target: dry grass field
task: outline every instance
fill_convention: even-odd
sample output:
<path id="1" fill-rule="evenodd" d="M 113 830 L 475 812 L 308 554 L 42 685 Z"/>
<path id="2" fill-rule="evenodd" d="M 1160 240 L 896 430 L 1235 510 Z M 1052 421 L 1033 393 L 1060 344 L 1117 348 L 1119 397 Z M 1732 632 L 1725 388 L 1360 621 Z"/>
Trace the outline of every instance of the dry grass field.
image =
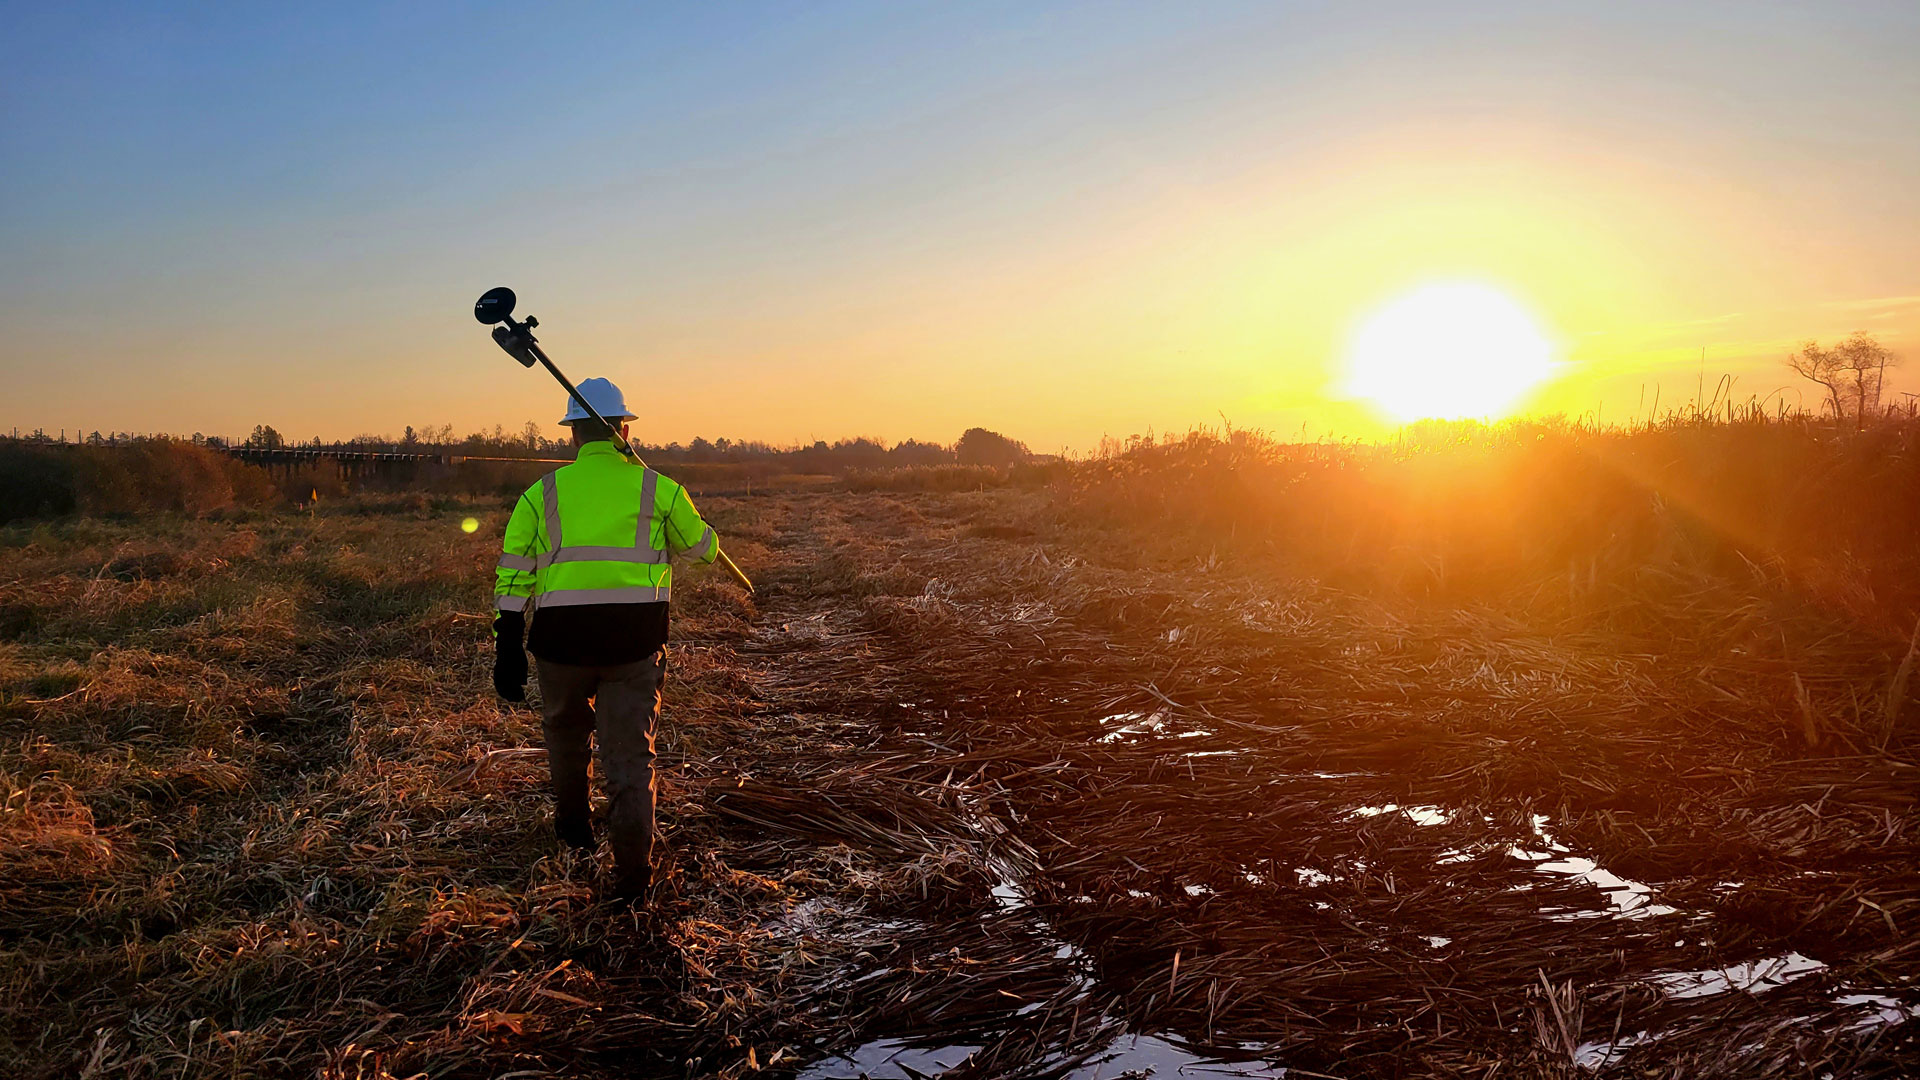
<path id="1" fill-rule="evenodd" d="M 654 909 L 636 914 L 595 899 L 602 869 L 551 844 L 537 718 L 492 697 L 485 662 L 490 577 L 504 506 L 416 496 L 325 505 L 318 513 L 19 524 L 0 532 L 0 1073 L 17 1077 L 998 1076 L 1279 1076 L 1904 1076 L 1920 1064 L 1920 937 L 1908 616 L 1892 540 L 1802 552 L 1787 541 L 1845 517 L 1833 508 L 1773 536 L 1704 496 L 1739 484 L 1643 486 L 1682 432 L 1594 468 L 1479 446 L 1450 491 L 1425 467 L 1286 458 L 1230 438 L 1139 450 L 1039 486 L 917 491 L 911 474 L 830 491 L 710 498 L 703 506 L 761 592 L 752 600 L 707 571 L 678 586 L 664 737 L 665 881 Z M 1903 442 L 1858 458 L 1879 473 L 1912 464 Z M 1859 515 L 1899 520 L 1906 492 Z"/>

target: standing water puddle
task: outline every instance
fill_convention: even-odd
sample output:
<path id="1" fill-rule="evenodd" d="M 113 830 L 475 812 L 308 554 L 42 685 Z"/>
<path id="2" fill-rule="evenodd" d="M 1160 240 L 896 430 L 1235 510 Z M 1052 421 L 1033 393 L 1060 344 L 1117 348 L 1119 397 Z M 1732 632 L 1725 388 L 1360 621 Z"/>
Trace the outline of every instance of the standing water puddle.
<path id="1" fill-rule="evenodd" d="M 1100 718 L 1099 723 L 1103 729 L 1117 724 L 1094 740 L 1099 743 L 1117 743 L 1145 737 L 1163 735 L 1173 717 L 1172 710 L 1164 707 L 1150 712 L 1134 711 L 1115 713 Z M 1205 729 L 1194 728 L 1173 733 L 1170 737 L 1177 738 L 1204 737 L 1215 733 Z M 1221 751 L 1227 755 L 1238 751 Z"/>
<path id="2" fill-rule="evenodd" d="M 1067 1074 L 1066 1080 L 1119 1080 L 1124 1077 L 1179 1076 L 1274 1078 L 1287 1076 L 1286 1070 L 1259 1062 L 1235 1062 L 1199 1055 L 1157 1036 L 1123 1033 L 1091 1060 Z M 912 1080 L 939 1075 L 961 1065 L 983 1048 L 977 1044 L 940 1044 L 935 1040 L 893 1038 L 871 1041 L 850 1052 L 814 1063 L 798 1073 L 799 1080 Z M 1002 912 L 1031 911 L 1029 898 L 1020 882 L 1003 867 L 1004 877 L 989 890 L 993 902 Z M 1078 969 L 1086 960 L 1080 948 L 1061 940 L 1053 956 Z M 1052 935 L 1047 922 L 1036 918 L 1036 926 L 1042 933 Z M 1212 892 L 1202 887 L 1189 885 L 1189 892 Z M 1022 1014 L 1042 1006 L 1036 1002 L 1021 1010 Z"/>
<path id="3" fill-rule="evenodd" d="M 1653 890 L 1645 884 L 1613 874 L 1589 859 L 1577 856 L 1549 857 L 1532 868 L 1537 872 L 1556 875 L 1594 884 L 1607 898 L 1612 910 L 1602 911 L 1574 909 L 1559 909 L 1546 912 L 1546 918 L 1559 921 L 1604 917 L 1637 919 L 1678 913 L 1679 909 L 1652 901 Z M 1516 857 L 1527 857 L 1516 852 Z"/>
<path id="4" fill-rule="evenodd" d="M 976 1045 L 955 1045 L 916 1049 L 905 1039 L 887 1039 L 869 1043 L 847 1054 L 814 1063 L 798 1073 L 798 1080 L 832 1080 L 867 1077 L 873 1080 L 915 1080 L 923 1076 L 936 1076 L 961 1064 L 983 1047 Z"/>
<path id="5" fill-rule="evenodd" d="M 1710 996 L 1737 990 L 1756 994 L 1785 985 L 1794 980 L 1826 969 L 1827 965 L 1797 952 L 1790 952 L 1785 955 L 1747 962 L 1720 969 L 1658 973 L 1647 977 L 1643 981 L 1659 988 L 1671 999 L 1686 999 Z"/>
<path id="6" fill-rule="evenodd" d="M 1393 802 L 1377 806 L 1362 806 L 1350 812 L 1349 818 L 1370 818 L 1396 812 L 1401 813 L 1417 825 L 1428 826 L 1444 824 L 1452 819 L 1451 815 L 1441 807 L 1432 805 L 1409 806 L 1403 807 Z"/>
<path id="7" fill-rule="evenodd" d="M 1653 901 L 1654 890 L 1643 883 L 1614 874 L 1590 859 L 1572 854 L 1570 849 L 1556 841 L 1546 829 L 1549 819 L 1544 815 L 1534 815 L 1532 819 L 1534 832 L 1545 852 L 1512 847 L 1508 853 L 1516 858 L 1535 862 L 1534 871 L 1591 883 L 1605 894 L 1611 907 L 1611 911 L 1570 910 L 1564 909 L 1548 912 L 1546 917 L 1559 921 L 1605 916 L 1636 919 L 1679 913 L 1679 909 Z"/>
<path id="8" fill-rule="evenodd" d="M 1119 1080 L 1137 1077 L 1232 1077 L 1266 1080 L 1288 1076 L 1287 1069 L 1257 1061 L 1232 1062 L 1200 1055 L 1161 1038 L 1149 1035 L 1123 1034 L 1092 1060 L 1068 1073 L 1066 1080 Z M 966 1062 L 981 1046 L 960 1045 L 916 1047 L 901 1038 L 871 1042 L 847 1054 L 815 1063 L 798 1073 L 798 1080 L 918 1080 L 926 1076 L 937 1076 Z"/>
<path id="9" fill-rule="evenodd" d="M 1862 1031 L 1875 1027 L 1893 1025 L 1920 1017 L 1920 1009 L 1884 994 L 1872 993 L 1852 993 L 1838 995 L 1834 1000 L 1837 1005 L 1862 1010 L 1870 1010 L 1869 1014 L 1849 1025 L 1849 1030 Z"/>
<path id="10" fill-rule="evenodd" d="M 1656 901 L 1656 890 L 1647 884 L 1615 874 L 1592 859 L 1575 854 L 1551 834 L 1547 815 L 1532 815 L 1532 838 L 1523 845 L 1506 845 L 1506 856 L 1530 864 L 1529 871 L 1566 881 L 1590 883 L 1606 897 L 1607 908 L 1542 907 L 1542 917 L 1557 922 L 1602 918 L 1639 919 L 1690 913 Z M 1701 999 L 1729 993 L 1760 994 L 1828 970 L 1828 965 L 1796 951 L 1713 969 L 1654 972 L 1638 977 L 1638 982 L 1656 989 L 1672 1002 Z M 1856 1032 L 1920 1018 L 1920 1009 L 1889 995 L 1842 987 L 1830 997 L 1835 1006 L 1859 1014 L 1847 1027 Z M 1616 1040 L 1581 1044 L 1574 1055 L 1576 1065 L 1590 1069 L 1603 1068 L 1637 1046 L 1658 1042 L 1665 1032 L 1625 1032 Z M 1347 813 L 1349 820 L 1365 820 L 1398 813 L 1417 826 L 1432 827 L 1456 820 L 1454 814 L 1439 806 L 1386 804 L 1359 807 Z M 1440 852 L 1436 865 L 1466 864 L 1495 846 L 1471 845 Z M 1322 872 L 1303 869 L 1297 872 L 1302 885 L 1319 885 L 1331 880 Z M 1436 949 L 1452 944 L 1449 938 L 1432 935 L 1425 940 Z M 1516 892 L 1535 888 L 1532 883 L 1513 887 Z"/>
<path id="11" fill-rule="evenodd" d="M 1575 855 L 1545 830 L 1549 820 L 1544 814 L 1532 816 L 1533 839 L 1526 846 L 1510 845 L 1505 849 L 1511 858 L 1532 864 L 1532 872 L 1592 884 L 1607 897 L 1607 909 L 1556 908 L 1543 910 L 1544 917 L 1556 921 L 1607 917 L 1636 919 L 1678 913 L 1679 909 L 1653 901 L 1655 890 L 1646 884 L 1614 874 L 1587 857 Z M 1398 813 L 1416 826 L 1431 827 L 1454 822 L 1456 814 L 1439 805 L 1405 805 L 1388 803 L 1356 807 L 1347 813 L 1348 820 L 1365 820 Z M 1493 850 L 1489 844 L 1475 847 L 1446 849 L 1434 860 L 1438 866 L 1471 862 L 1479 852 Z M 1303 870 L 1303 884 L 1321 884 L 1327 879 L 1308 880 Z M 1517 890 L 1531 889 L 1532 885 L 1520 885 Z"/>
<path id="12" fill-rule="evenodd" d="M 1532 879 L 1507 888 L 1516 894 L 1554 884 L 1588 884 L 1605 898 L 1598 907 L 1566 902 L 1566 888 L 1546 890 L 1560 906 L 1538 905 L 1539 917 L 1555 922 L 1601 919 L 1646 919 L 1672 915 L 1706 916 L 1658 902 L 1655 887 L 1614 873 L 1554 838 L 1546 815 L 1532 815 L 1530 835 L 1514 843 L 1510 833 L 1439 850 L 1433 858 L 1437 867 L 1465 864 L 1503 855 Z M 1153 1076 L 1284 1077 L 1286 1068 L 1258 1060 L 1231 1061 L 1195 1053 L 1160 1035 L 1126 1032 L 1064 1076 L 1066 1080 L 1109 1080 Z M 973 1043 L 944 1043 L 937 1034 L 877 1040 L 807 1067 L 797 1075 L 803 1080 L 908 1080 L 941 1074 L 966 1063 L 983 1048 Z M 1715 969 L 1649 972 L 1634 980 L 1677 1003 L 1731 993 L 1760 994 L 1827 970 L 1826 964 L 1795 951 Z M 1033 918 L 1035 931 L 1058 942 L 1054 957 L 1074 970 L 1080 1000 L 1093 989 L 1081 949 L 1059 938 L 1037 912 L 1018 868 L 1002 865 L 990 893 L 995 908 Z M 1829 999 L 1855 1031 L 1920 1018 L 1920 1008 L 1858 986 L 1837 988 Z M 1395 814 L 1420 829 L 1474 824 L 1476 817 L 1492 828 L 1494 818 L 1439 806 L 1385 803 L 1346 810 L 1346 820 L 1361 823 Z M 1100 743 L 1212 734 L 1203 730 L 1173 731 L 1170 709 L 1103 716 Z M 1588 1070 L 1609 1068 L 1630 1052 L 1679 1032 L 1654 1031 L 1622 1032 L 1616 1039 L 1579 1045 L 1574 1064 Z M 1294 885 L 1316 889 L 1343 879 L 1336 872 L 1264 861 L 1239 867 L 1248 885 L 1266 885 L 1291 878 Z M 1447 950 L 1455 939 L 1437 934 L 1420 934 L 1416 938 L 1432 950 Z M 1186 884 L 1183 891 L 1197 899 L 1216 894 L 1210 885 Z M 801 910 L 789 918 L 802 926 L 829 913 Z M 1261 1047 L 1249 1045 L 1228 1052 L 1258 1057 Z M 1185 756 L 1237 754 L 1237 750 L 1200 751 Z M 1314 779 L 1341 779 L 1354 774 L 1316 773 Z M 1353 860 L 1355 873 L 1368 869 L 1365 860 Z M 1146 897 L 1149 893 L 1128 889 L 1131 896 Z"/>
<path id="13" fill-rule="evenodd" d="M 1173 1077 L 1178 1076 L 1272 1078 L 1286 1077 L 1288 1070 L 1260 1062 L 1230 1062 L 1204 1057 L 1182 1049 L 1169 1041 L 1149 1035 L 1122 1035 L 1099 1057 L 1069 1074 L 1067 1080 L 1117 1080 L 1124 1077 Z"/>
<path id="14" fill-rule="evenodd" d="M 1638 980 L 1661 990 L 1669 1000 L 1684 1001 L 1734 993 L 1758 995 L 1830 969 L 1827 964 L 1792 950 L 1782 955 L 1748 961 L 1722 968 L 1654 973 Z M 1920 1018 L 1920 1009 L 1884 993 L 1861 992 L 1844 987 L 1830 994 L 1831 1004 L 1842 1011 L 1861 1014 L 1846 1025 L 1846 1030 L 1859 1033 Z M 1615 1063 L 1635 1047 L 1656 1043 L 1673 1033 L 1643 1031 L 1623 1034 L 1614 1040 L 1582 1043 L 1574 1055 L 1575 1064 L 1588 1069 L 1599 1069 Z M 1796 1020 L 1814 1025 L 1831 1025 L 1830 1015 L 1802 1015 Z"/>

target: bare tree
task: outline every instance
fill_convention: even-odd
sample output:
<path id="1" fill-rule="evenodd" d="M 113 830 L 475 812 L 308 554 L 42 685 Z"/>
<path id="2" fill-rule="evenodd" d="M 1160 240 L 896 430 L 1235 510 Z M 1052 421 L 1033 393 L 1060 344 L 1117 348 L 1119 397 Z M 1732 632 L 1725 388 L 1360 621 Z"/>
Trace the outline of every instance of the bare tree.
<path id="1" fill-rule="evenodd" d="M 1857 332 L 1828 349 L 1810 340 L 1787 359 L 1788 366 L 1797 374 L 1822 386 L 1827 392 L 1826 406 L 1839 421 L 1852 417 L 1860 428 L 1868 418 L 1881 413 L 1886 369 L 1898 364 L 1900 358 L 1865 332 Z"/>

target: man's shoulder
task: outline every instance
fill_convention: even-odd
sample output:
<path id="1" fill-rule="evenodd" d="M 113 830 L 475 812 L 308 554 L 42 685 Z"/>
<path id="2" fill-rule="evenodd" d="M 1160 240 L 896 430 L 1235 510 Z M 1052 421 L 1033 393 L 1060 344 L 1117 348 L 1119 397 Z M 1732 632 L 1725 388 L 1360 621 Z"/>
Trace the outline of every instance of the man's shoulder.
<path id="1" fill-rule="evenodd" d="M 671 508 L 676 500 L 687 498 L 684 485 L 665 474 L 657 474 L 656 497 L 655 505 L 659 512 L 664 513 Z"/>
<path id="2" fill-rule="evenodd" d="M 572 467 L 572 465 L 566 465 L 549 471 L 537 478 L 523 490 L 522 499 L 537 502 L 541 501 L 544 487 L 550 478 L 557 478 L 561 472 Z"/>

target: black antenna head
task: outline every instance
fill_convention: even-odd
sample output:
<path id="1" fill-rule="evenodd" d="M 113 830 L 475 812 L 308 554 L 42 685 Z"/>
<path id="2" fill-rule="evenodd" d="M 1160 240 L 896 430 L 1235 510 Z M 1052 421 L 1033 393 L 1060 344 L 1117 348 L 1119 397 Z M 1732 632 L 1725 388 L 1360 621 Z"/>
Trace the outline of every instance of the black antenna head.
<path id="1" fill-rule="evenodd" d="M 511 289 L 503 286 L 494 288 L 483 294 L 476 303 L 474 311 L 476 319 L 483 324 L 497 324 L 510 318 L 516 303 L 516 296 Z"/>

